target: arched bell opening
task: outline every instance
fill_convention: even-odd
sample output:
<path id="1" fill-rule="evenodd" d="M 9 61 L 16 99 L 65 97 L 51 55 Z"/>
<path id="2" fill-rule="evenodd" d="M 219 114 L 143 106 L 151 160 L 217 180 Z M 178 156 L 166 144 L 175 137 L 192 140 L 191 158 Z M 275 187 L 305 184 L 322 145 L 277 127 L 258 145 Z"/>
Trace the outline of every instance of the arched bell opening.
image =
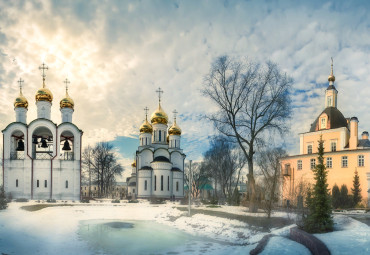
<path id="1" fill-rule="evenodd" d="M 74 160 L 74 136 L 72 132 L 68 131 L 63 131 L 60 137 L 60 159 L 63 160 Z"/>
<path id="2" fill-rule="evenodd" d="M 11 136 L 10 147 L 10 159 L 13 160 L 20 160 L 25 158 L 25 152 L 24 133 L 21 131 L 17 130 L 13 132 Z"/>
<path id="3" fill-rule="evenodd" d="M 53 136 L 51 131 L 46 127 L 39 127 L 33 132 L 32 137 L 32 157 L 35 159 L 41 159 L 39 160 L 47 159 L 51 159 L 53 156 L 54 145 L 53 144 Z"/>

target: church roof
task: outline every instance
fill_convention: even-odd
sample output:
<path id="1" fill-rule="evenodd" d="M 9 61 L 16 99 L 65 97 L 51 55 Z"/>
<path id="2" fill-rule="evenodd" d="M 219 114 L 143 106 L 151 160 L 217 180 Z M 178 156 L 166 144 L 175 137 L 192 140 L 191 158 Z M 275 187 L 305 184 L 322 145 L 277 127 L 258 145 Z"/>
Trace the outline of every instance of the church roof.
<path id="1" fill-rule="evenodd" d="M 169 162 L 171 161 L 167 158 L 163 156 L 157 156 L 159 157 L 155 157 L 153 161 L 154 162 L 158 161 L 161 162 Z"/>
<path id="2" fill-rule="evenodd" d="M 324 113 L 326 113 L 328 117 L 328 123 L 330 123 L 330 129 L 334 129 L 342 127 L 346 127 L 348 128 L 347 120 L 346 119 L 343 115 L 337 108 L 333 107 L 327 107 L 316 119 L 312 124 L 310 130 L 310 132 L 314 132 L 319 130 L 318 129 L 317 127 L 319 123 L 319 117 Z"/>
<path id="3" fill-rule="evenodd" d="M 181 172 L 181 170 L 179 168 L 175 167 L 174 167 L 170 170 L 173 171 L 177 171 Z"/>
<path id="4" fill-rule="evenodd" d="M 333 85 L 329 85 L 327 89 L 327 90 L 331 90 L 332 89 L 336 90 L 335 86 Z"/>
<path id="5" fill-rule="evenodd" d="M 149 166 L 144 166 L 139 169 L 140 170 L 153 170 L 153 168 Z"/>
<path id="6" fill-rule="evenodd" d="M 360 139 L 358 145 L 358 147 L 370 147 L 370 141 L 367 139 Z"/>

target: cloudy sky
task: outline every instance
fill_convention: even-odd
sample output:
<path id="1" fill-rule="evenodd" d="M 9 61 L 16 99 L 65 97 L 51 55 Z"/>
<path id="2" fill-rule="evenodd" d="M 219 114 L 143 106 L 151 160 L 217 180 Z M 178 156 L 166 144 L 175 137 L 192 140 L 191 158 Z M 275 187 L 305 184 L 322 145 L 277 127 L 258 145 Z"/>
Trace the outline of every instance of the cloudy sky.
<path id="1" fill-rule="evenodd" d="M 307 132 L 311 124 L 325 106 L 323 97 L 330 71 L 330 57 L 334 58 L 335 85 L 339 91 L 338 107 L 346 117 L 358 116 L 359 120 L 359 132 L 370 129 L 370 14 L 370 1 L 198 1 L 0 1 L 0 129 L 16 119 L 12 105 L 19 91 L 17 81 L 21 77 L 25 80 L 23 92 L 29 103 L 28 122 L 36 118 L 35 93 L 43 83 L 38 67 L 44 61 L 49 67 L 46 80 L 47 87 L 53 92 L 52 120 L 57 123 L 61 122 L 59 102 L 65 94 L 63 79 L 68 78 L 71 82 L 69 92 L 75 102 L 74 123 L 84 131 L 83 141 L 85 145 L 101 141 L 112 141 L 121 153 L 124 166 L 131 164 L 137 145 L 138 128 L 145 117 L 143 108 L 148 105 L 150 114 L 157 106 L 159 100 L 155 91 L 159 86 L 164 90 L 162 106 L 171 119 L 174 108 L 179 112 L 178 123 L 183 131 L 184 151 L 190 159 L 199 159 L 208 147 L 208 138 L 216 132 L 201 116 L 215 110 L 215 106 L 199 92 L 212 62 L 220 55 L 227 54 L 233 57 L 246 57 L 258 62 L 269 60 L 277 62 L 282 70 L 292 76 L 294 80 L 292 95 L 294 110 L 291 122 L 291 134 L 285 140 L 285 145 L 291 154 L 298 153 L 298 133 Z"/>

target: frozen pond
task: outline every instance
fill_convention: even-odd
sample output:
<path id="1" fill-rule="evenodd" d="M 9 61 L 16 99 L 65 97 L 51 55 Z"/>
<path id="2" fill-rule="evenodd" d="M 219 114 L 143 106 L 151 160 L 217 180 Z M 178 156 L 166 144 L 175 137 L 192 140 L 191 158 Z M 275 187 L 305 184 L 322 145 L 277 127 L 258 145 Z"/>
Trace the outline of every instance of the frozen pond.
<path id="1" fill-rule="evenodd" d="M 109 220 L 87 220 L 80 222 L 78 233 L 79 239 L 86 242 L 91 250 L 99 254 L 98 252 L 105 254 L 181 254 L 185 253 L 190 254 L 194 252 L 208 253 L 217 248 L 220 244 L 208 239 L 196 237 L 171 227 L 151 221 L 131 221 Z"/>

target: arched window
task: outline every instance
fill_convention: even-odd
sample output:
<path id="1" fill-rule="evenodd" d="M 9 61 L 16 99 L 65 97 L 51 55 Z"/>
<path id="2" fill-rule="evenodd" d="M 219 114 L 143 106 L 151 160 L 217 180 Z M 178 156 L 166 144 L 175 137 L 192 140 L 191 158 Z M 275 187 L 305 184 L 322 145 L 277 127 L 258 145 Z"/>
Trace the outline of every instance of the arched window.
<path id="1" fill-rule="evenodd" d="M 45 180 L 44 183 L 44 187 L 47 188 L 47 180 Z"/>
<path id="2" fill-rule="evenodd" d="M 16 187 L 18 187 L 18 179 L 16 179 Z"/>
<path id="3" fill-rule="evenodd" d="M 157 179 L 155 174 L 154 179 L 154 191 L 156 191 L 156 185 L 157 187 L 156 183 Z"/>
<path id="4" fill-rule="evenodd" d="M 37 189 L 39 186 L 39 180 L 37 180 Z"/>
<path id="5" fill-rule="evenodd" d="M 12 133 L 10 141 L 10 159 L 13 160 L 17 160 L 24 159 L 25 157 L 25 142 L 24 135 L 22 131 L 17 130 Z"/>
<path id="6" fill-rule="evenodd" d="M 161 175 L 161 191 L 163 191 L 163 175 Z"/>
<path id="7" fill-rule="evenodd" d="M 161 141 L 161 130 L 159 130 L 159 141 Z"/>
<path id="8" fill-rule="evenodd" d="M 74 160 L 74 136 L 72 132 L 67 130 L 65 131 L 63 131 L 60 137 L 60 151 L 61 155 L 60 159 L 63 160 Z"/>
<path id="9" fill-rule="evenodd" d="M 68 189 L 68 180 L 66 180 L 65 184 L 65 188 Z"/>
<path id="10" fill-rule="evenodd" d="M 51 159 L 53 156 L 54 147 L 53 138 L 54 140 L 52 133 L 47 127 L 43 126 L 39 127 L 33 132 L 32 137 L 32 156 L 34 159 L 45 160 Z"/>
<path id="11" fill-rule="evenodd" d="M 176 185 L 176 191 L 179 191 L 179 182 L 177 180 Z"/>
<path id="12" fill-rule="evenodd" d="M 147 180 L 145 180 L 144 185 L 144 189 L 146 192 L 147 188 Z"/>
<path id="13" fill-rule="evenodd" d="M 170 188 L 170 179 L 168 175 L 168 192 Z"/>

